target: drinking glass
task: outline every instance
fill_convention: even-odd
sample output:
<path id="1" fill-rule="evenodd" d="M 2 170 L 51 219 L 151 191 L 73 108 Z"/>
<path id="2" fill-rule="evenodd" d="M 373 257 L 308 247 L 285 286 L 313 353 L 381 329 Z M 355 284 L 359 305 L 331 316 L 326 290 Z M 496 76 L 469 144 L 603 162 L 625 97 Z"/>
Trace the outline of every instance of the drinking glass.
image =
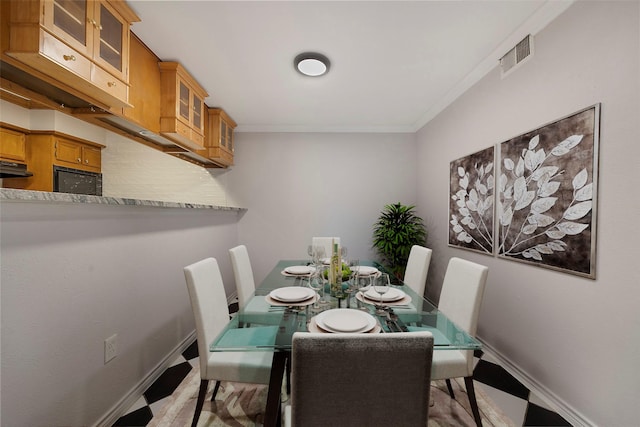
<path id="1" fill-rule="evenodd" d="M 373 279 L 374 281 L 373 288 L 380 296 L 380 304 L 377 309 L 376 314 L 384 314 L 385 312 L 383 304 L 383 295 L 388 291 L 390 286 L 390 281 L 388 273 L 383 273 Z"/>

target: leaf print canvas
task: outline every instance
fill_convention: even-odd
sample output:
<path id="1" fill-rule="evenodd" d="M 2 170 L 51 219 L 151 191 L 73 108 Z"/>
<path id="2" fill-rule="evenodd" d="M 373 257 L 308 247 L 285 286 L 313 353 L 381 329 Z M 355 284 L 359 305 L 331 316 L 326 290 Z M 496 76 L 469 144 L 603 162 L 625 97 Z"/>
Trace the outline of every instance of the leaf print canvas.
<path id="1" fill-rule="evenodd" d="M 477 251 L 488 254 L 493 254 L 494 248 L 494 201 L 495 195 L 494 188 L 495 184 L 494 173 L 494 146 L 454 161 L 450 163 L 449 236 L 449 245 Z"/>
<path id="2" fill-rule="evenodd" d="M 496 218 L 497 222 L 498 256 L 527 262 L 541 266 L 565 271 L 595 279 L 596 196 L 597 180 L 599 117 L 600 104 L 598 104 L 567 117 L 502 143 L 499 150 L 500 168 L 496 183 L 498 190 Z"/>

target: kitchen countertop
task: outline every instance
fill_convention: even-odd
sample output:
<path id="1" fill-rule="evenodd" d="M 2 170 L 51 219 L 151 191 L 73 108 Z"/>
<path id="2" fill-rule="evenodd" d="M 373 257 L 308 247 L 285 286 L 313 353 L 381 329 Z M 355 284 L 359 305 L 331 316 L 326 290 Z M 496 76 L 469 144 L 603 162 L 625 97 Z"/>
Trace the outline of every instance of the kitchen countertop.
<path id="1" fill-rule="evenodd" d="M 197 204 L 193 203 L 171 202 L 148 200 L 126 198 L 83 195 L 64 193 L 23 190 L 2 188 L 0 191 L 0 201 L 25 201 L 42 202 L 65 203 L 99 204 L 114 205 L 141 206 L 168 208 L 203 209 L 210 209 L 215 210 L 244 212 L 247 208 Z"/>

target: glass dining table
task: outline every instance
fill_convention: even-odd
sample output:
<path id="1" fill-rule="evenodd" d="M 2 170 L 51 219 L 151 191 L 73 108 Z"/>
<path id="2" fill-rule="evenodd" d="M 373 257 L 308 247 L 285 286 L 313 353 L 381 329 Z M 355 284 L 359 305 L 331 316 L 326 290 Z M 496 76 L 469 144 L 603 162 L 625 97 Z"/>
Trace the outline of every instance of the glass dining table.
<path id="1" fill-rule="evenodd" d="M 434 339 L 434 351 L 461 350 L 476 350 L 482 348 L 481 343 L 458 327 L 425 298 L 417 294 L 408 286 L 401 284 L 391 286 L 404 292 L 405 296 L 401 305 L 385 304 L 383 312 L 373 303 L 353 294 L 347 294 L 347 298 L 340 299 L 331 297 L 327 291 L 325 303 L 316 308 L 312 304 L 304 305 L 273 304 L 269 296 L 274 290 L 286 287 L 308 286 L 308 276 L 285 273 L 286 267 L 307 265 L 307 261 L 297 260 L 280 260 L 256 289 L 254 294 L 244 307 L 240 307 L 238 311 L 227 325 L 210 345 L 211 352 L 235 351 L 273 351 L 274 355 L 265 412 L 264 426 L 280 426 L 280 396 L 284 373 L 290 363 L 292 337 L 295 332 L 306 332 L 310 330 L 310 323 L 320 311 L 335 308 L 351 308 L 365 310 L 376 318 L 381 333 L 399 333 L 424 330 L 432 332 Z M 385 268 L 375 262 L 361 261 L 361 265 L 374 267 L 383 272 Z"/>

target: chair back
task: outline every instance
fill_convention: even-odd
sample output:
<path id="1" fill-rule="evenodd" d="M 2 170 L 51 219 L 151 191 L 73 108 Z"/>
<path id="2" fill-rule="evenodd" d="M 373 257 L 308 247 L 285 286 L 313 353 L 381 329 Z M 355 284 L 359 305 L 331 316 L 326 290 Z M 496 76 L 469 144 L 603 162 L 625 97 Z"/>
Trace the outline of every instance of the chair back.
<path id="1" fill-rule="evenodd" d="M 312 246 L 322 246 L 325 251 L 325 257 L 331 257 L 333 249 L 332 244 L 334 242 L 340 245 L 340 237 L 312 237 Z"/>
<path id="2" fill-rule="evenodd" d="M 424 296 L 425 287 L 432 254 L 432 250 L 428 248 L 417 245 L 413 245 L 410 252 L 404 275 L 404 283 L 410 287 L 420 296 Z"/>
<path id="3" fill-rule="evenodd" d="M 293 337 L 292 347 L 291 400 L 291 425 L 308 427 L 333 425 L 364 426 L 382 426 L 399 425 L 426 426 L 429 406 L 430 376 L 433 352 L 433 335 L 429 332 L 417 332 L 386 334 L 337 334 L 296 332 Z"/>
<path id="4" fill-rule="evenodd" d="M 245 245 L 239 245 L 229 250 L 232 265 L 235 279 L 238 297 L 239 305 L 241 307 L 245 306 L 248 300 L 253 294 L 255 290 L 255 283 L 248 251 Z"/>
<path id="5" fill-rule="evenodd" d="M 183 268 L 188 291 L 194 316 L 198 346 L 201 374 L 202 378 L 207 378 L 208 361 L 209 345 L 229 322 L 229 312 L 223 283 L 217 260 L 213 258 L 207 258 Z"/>
<path id="6" fill-rule="evenodd" d="M 459 258 L 453 257 L 449 262 L 444 278 L 438 308 L 453 322 L 473 337 L 476 333 L 479 313 L 488 273 L 488 267 Z"/>

